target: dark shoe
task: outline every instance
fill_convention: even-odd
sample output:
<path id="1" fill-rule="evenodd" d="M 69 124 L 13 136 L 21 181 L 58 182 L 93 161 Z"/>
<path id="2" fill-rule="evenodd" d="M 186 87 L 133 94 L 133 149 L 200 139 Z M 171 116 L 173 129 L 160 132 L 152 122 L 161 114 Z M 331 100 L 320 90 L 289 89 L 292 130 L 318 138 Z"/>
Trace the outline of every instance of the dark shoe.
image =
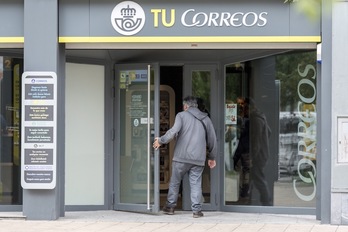
<path id="1" fill-rule="evenodd" d="M 174 215 L 174 208 L 166 207 L 167 206 L 163 207 L 163 213 L 169 215 Z"/>
<path id="2" fill-rule="evenodd" d="M 193 218 L 199 218 L 204 216 L 205 215 L 201 212 L 203 211 L 197 211 L 199 212 L 194 212 L 193 214 Z"/>

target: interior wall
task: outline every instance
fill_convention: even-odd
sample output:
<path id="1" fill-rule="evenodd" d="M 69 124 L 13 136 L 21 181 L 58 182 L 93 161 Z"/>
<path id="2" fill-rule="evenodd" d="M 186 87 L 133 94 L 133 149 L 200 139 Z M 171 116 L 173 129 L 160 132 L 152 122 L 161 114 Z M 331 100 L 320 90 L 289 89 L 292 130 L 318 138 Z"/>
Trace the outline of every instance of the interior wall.
<path id="1" fill-rule="evenodd" d="M 104 79 L 105 73 L 104 66 L 100 65 L 95 65 L 68 63 L 66 65 L 66 148 L 66 176 L 65 180 L 66 186 L 65 197 L 66 201 L 65 205 L 104 205 L 104 114 Z"/>
<path id="2" fill-rule="evenodd" d="M 183 66 L 161 66 L 160 71 L 160 84 L 163 85 L 167 85 L 173 88 L 175 92 L 175 114 L 178 112 L 182 111 L 182 99 L 186 96 L 182 96 L 183 82 Z"/>

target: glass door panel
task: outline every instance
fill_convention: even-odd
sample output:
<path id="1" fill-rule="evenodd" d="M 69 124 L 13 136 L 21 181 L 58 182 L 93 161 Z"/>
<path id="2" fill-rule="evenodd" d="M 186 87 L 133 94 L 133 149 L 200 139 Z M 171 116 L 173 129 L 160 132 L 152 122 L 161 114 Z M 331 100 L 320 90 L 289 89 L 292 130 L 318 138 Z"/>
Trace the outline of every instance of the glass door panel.
<path id="1" fill-rule="evenodd" d="M 211 74 L 212 74 L 210 70 L 192 70 L 192 95 L 195 96 L 199 97 L 199 102 L 198 100 L 200 110 L 207 113 L 210 118 L 210 98 Z M 202 202 L 204 203 L 208 203 L 208 205 L 211 201 L 210 190 L 210 169 L 206 162 L 206 164 L 202 175 Z"/>
<path id="2" fill-rule="evenodd" d="M 116 151 L 116 196 L 115 209 L 120 210 L 147 212 L 159 212 L 159 168 L 158 151 L 154 151 L 152 144 L 156 130 L 154 121 L 159 121 L 155 117 L 155 105 L 158 108 L 156 89 L 158 89 L 157 81 L 158 77 L 157 66 L 143 65 L 116 65 L 116 84 L 119 93 L 116 99 L 118 105 L 118 109 L 115 114 L 117 119 L 117 143 L 120 147 L 115 147 Z"/>
<path id="3" fill-rule="evenodd" d="M 234 156 L 235 156 L 241 135 L 241 110 L 240 105 L 237 104 L 239 98 L 243 98 L 247 95 L 246 90 L 247 89 L 245 77 L 244 64 L 236 63 L 238 64 L 232 64 L 225 67 L 225 109 L 224 122 L 225 126 L 224 149 L 224 186 L 225 184 L 224 193 L 224 200 L 226 204 L 231 204 L 240 200 L 241 189 L 245 186 L 244 189 L 246 190 L 249 183 L 249 175 L 247 174 L 243 175 L 243 171 L 248 172 L 247 168 L 240 170 L 236 170 L 236 165 L 234 162 Z M 242 159 L 244 163 L 248 161 L 247 160 Z"/>
<path id="4" fill-rule="evenodd" d="M 216 80 L 215 76 L 216 72 L 216 65 L 186 65 L 184 68 L 184 72 L 185 76 L 184 81 L 184 97 L 188 95 L 192 95 L 199 98 L 199 106 L 200 110 L 206 112 L 212 120 L 214 125 L 216 125 L 213 118 L 217 118 L 216 114 L 217 110 L 215 107 L 218 105 L 216 103 L 213 107 L 211 104 L 213 94 L 217 95 L 216 90 Z M 217 186 L 214 187 L 215 182 L 212 183 L 210 180 L 215 178 L 216 172 L 212 171 L 206 163 L 203 173 L 202 178 L 202 194 L 203 210 L 215 210 L 217 205 Z M 183 209 L 188 210 L 190 209 L 190 198 L 188 189 L 189 189 L 188 181 L 184 178 L 183 199 Z"/>

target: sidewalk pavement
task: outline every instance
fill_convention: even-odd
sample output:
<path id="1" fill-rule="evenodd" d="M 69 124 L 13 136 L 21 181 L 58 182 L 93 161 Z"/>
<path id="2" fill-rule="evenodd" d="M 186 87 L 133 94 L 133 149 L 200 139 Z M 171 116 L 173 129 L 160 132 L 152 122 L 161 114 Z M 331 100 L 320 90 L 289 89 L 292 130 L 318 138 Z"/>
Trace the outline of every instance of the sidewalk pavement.
<path id="1" fill-rule="evenodd" d="M 175 215 L 165 215 L 161 213 L 157 215 L 116 211 L 90 211 L 66 212 L 65 216 L 53 221 L 33 220 L 27 220 L 22 216 L 22 212 L 0 212 L 0 232 L 59 232 L 63 231 L 80 232 L 117 232 L 121 231 L 138 232 L 162 232 L 160 231 L 169 232 L 175 231 L 186 232 L 198 232 L 202 231 L 217 232 L 252 232 L 256 231 L 269 232 L 348 232 L 348 226 L 340 225 L 332 225 L 322 224 L 312 215 L 253 214 L 247 213 L 221 212 L 204 212 L 204 217 L 200 218 L 193 218 L 191 212 L 185 211 L 181 211 L 175 212 Z"/>

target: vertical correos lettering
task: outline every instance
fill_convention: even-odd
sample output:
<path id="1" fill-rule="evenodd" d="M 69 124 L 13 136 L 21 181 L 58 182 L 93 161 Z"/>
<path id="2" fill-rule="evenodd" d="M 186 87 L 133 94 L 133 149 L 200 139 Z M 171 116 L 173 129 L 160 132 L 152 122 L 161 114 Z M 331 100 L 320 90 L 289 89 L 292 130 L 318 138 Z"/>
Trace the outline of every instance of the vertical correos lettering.
<path id="1" fill-rule="evenodd" d="M 298 165 L 298 169 L 301 169 L 301 166 L 304 165 L 310 165 L 314 171 L 314 173 L 312 172 L 308 172 L 309 178 L 302 175 L 302 173 L 299 173 L 299 176 L 302 181 L 309 184 L 313 184 L 313 190 L 311 194 L 307 195 L 304 194 L 298 191 L 296 185 L 297 180 L 294 180 L 293 183 L 294 190 L 296 194 L 301 200 L 306 201 L 310 201 L 315 198 L 316 192 L 316 183 L 315 179 L 316 173 L 316 168 L 314 164 L 311 160 L 305 159 L 300 160 L 300 161 Z"/>
<path id="2" fill-rule="evenodd" d="M 308 127 L 306 123 L 304 122 L 300 122 L 298 126 L 298 134 L 300 137 L 304 137 L 310 139 L 312 141 L 316 141 L 316 137 L 315 133 L 316 127 L 317 126 L 313 125 L 314 123 Z"/>
<path id="3" fill-rule="evenodd" d="M 315 149 L 316 143 L 314 142 L 308 145 L 307 144 L 305 140 L 300 140 L 298 143 L 298 155 L 314 159 L 317 156 L 309 151 L 311 151 L 313 149 Z M 299 172 L 302 170 L 298 170 Z"/>
<path id="4" fill-rule="evenodd" d="M 302 73 L 300 70 L 301 64 L 299 64 L 298 67 L 298 74 L 302 77 L 306 77 L 308 75 L 309 71 L 313 71 L 313 77 L 312 75 L 311 79 L 315 79 L 316 77 L 316 70 L 314 66 L 312 65 L 307 65 Z"/>
<path id="5" fill-rule="evenodd" d="M 297 89 L 298 96 L 300 100 L 298 103 L 298 112 L 300 116 L 300 121 L 298 125 L 298 135 L 300 139 L 298 143 L 297 155 L 302 157 L 298 164 L 297 168 L 297 172 L 299 176 L 299 180 L 293 180 L 293 187 L 296 194 L 301 200 L 306 201 L 310 201 L 314 199 L 316 192 L 316 167 L 312 160 L 316 160 L 316 107 L 314 103 L 316 96 L 316 88 L 315 84 L 312 80 L 316 80 L 316 71 L 313 65 L 307 64 L 304 69 L 302 73 L 300 69 L 302 65 L 298 65 L 297 69 L 299 76 L 303 78 L 298 82 Z M 313 185 L 313 192 L 307 195 L 298 191 L 296 183 L 301 180 L 305 183 Z M 301 91 L 301 88 L 304 88 L 304 90 L 308 90 L 308 87 L 312 89 L 312 96 L 303 96 L 302 92 L 308 94 L 308 91 Z M 313 75 L 309 76 L 310 71 L 312 71 Z"/>
<path id="6" fill-rule="evenodd" d="M 307 79 L 304 79 L 299 82 L 297 90 L 300 98 L 301 100 L 302 101 L 306 103 L 310 103 L 314 101 L 316 97 L 316 90 L 315 86 L 313 82 Z M 301 86 L 303 85 L 307 85 L 313 88 L 313 96 L 309 97 L 311 98 L 305 97 L 300 93 L 301 87 L 305 87 L 304 88 L 307 86 Z"/>
<path id="7" fill-rule="evenodd" d="M 301 120 L 307 123 L 314 123 L 315 119 L 316 120 L 311 114 L 314 114 L 316 111 L 316 106 L 313 104 L 305 104 L 302 102 L 300 102 L 299 101 L 297 110 L 298 108 L 299 115 Z"/>

